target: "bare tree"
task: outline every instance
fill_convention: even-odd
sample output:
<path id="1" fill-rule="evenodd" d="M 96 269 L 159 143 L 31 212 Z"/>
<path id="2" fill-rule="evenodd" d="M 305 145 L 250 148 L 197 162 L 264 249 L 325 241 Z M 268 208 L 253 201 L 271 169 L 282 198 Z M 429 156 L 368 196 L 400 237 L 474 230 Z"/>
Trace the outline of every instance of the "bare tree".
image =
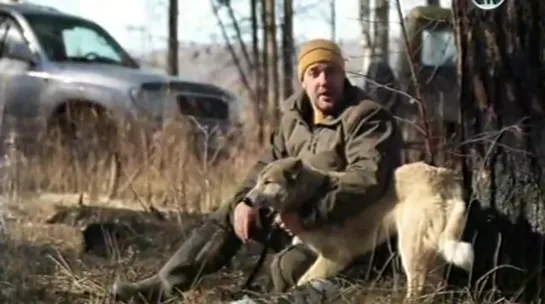
<path id="1" fill-rule="evenodd" d="M 389 15 L 390 9 L 388 0 L 375 0 L 374 20 L 373 27 L 373 36 L 372 40 L 373 46 L 373 59 L 376 55 L 382 61 L 388 63 L 389 53 Z"/>
<path id="2" fill-rule="evenodd" d="M 217 3 L 213 0 L 209 0 L 212 7 L 212 10 L 220 28 L 221 32 L 231 56 L 239 74 L 240 79 L 242 83 L 247 90 L 250 94 L 250 96 L 255 96 L 254 91 L 251 86 L 242 63 L 234 48 L 230 38 L 227 32 L 226 26 L 224 24 L 219 14 L 219 5 L 229 5 L 229 2 L 224 0 L 220 1 Z"/>
<path id="3" fill-rule="evenodd" d="M 293 78 L 294 74 L 293 59 L 292 61 L 294 48 L 293 43 L 293 0 L 284 0 L 284 11 L 282 29 L 282 50 L 283 72 L 283 97 L 286 98 L 290 96 L 293 92 Z"/>
<path id="4" fill-rule="evenodd" d="M 169 0 L 168 15 L 168 47 L 167 70 L 170 75 L 178 75 L 178 68 L 179 70 L 178 61 L 178 33 L 177 29 L 178 23 L 178 0 Z"/>
<path id="5" fill-rule="evenodd" d="M 543 255 L 545 227 L 545 148 L 543 135 L 545 131 L 545 59 L 542 52 L 545 41 L 545 28 L 542 21 L 545 17 L 545 1 L 505 1 L 500 7 L 493 10 L 480 10 L 465 0 L 454 0 L 453 4 L 455 16 L 458 53 L 458 72 L 461 90 L 462 146 L 464 180 L 471 195 L 471 211 L 466 238 L 475 240 L 476 260 L 473 278 L 480 279 L 475 288 L 483 289 L 485 282 L 509 295 L 521 294 L 523 298 L 512 301 L 520 303 L 540 302 L 545 296 L 543 288 Z"/>
<path id="6" fill-rule="evenodd" d="M 246 45 L 242 37 L 242 32 L 238 21 L 236 17 L 230 1 L 228 0 L 221 0 L 218 2 L 224 6 L 227 11 L 237 38 L 237 39 L 242 55 L 244 61 L 249 70 L 253 70 L 254 64 L 250 58 Z"/>
<path id="7" fill-rule="evenodd" d="M 261 69 L 262 73 L 261 82 L 261 88 L 263 89 L 261 98 L 263 98 L 262 102 L 267 106 L 263 106 L 264 113 L 266 108 L 268 111 L 268 101 L 269 103 L 271 93 L 269 87 L 269 60 L 268 49 L 269 41 L 270 37 L 267 25 L 267 18 L 268 14 L 267 12 L 268 8 L 266 2 L 271 0 L 260 0 L 261 8 L 261 14 L 262 36 L 262 52 Z M 264 116 L 268 119 L 268 115 Z"/>
<path id="8" fill-rule="evenodd" d="M 268 88 L 269 92 L 268 96 L 269 116 L 269 122 L 272 126 L 276 126 L 279 118 L 278 108 L 279 98 L 279 84 L 278 61 L 278 53 L 276 31 L 276 0 L 265 0 L 265 13 L 266 19 L 265 26 L 268 38 L 267 39 L 267 54 L 269 58 L 268 65 Z"/>
<path id="9" fill-rule="evenodd" d="M 361 31 L 362 41 L 362 46 L 364 50 L 364 54 L 362 70 L 365 72 L 367 71 L 369 63 L 368 57 L 370 52 L 370 48 L 372 47 L 371 33 L 370 12 L 370 0 L 359 0 L 359 18 Z"/>
<path id="10" fill-rule="evenodd" d="M 229 18 L 235 32 L 236 38 L 240 48 L 242 58 L 235 52 L 234 48 L 229 46 L 233 59 L 237 65 L 240 74 L 244 84 L 250 93 L 254 115 L 258 127 L 257 134 L 257 139 L 261 144 L 263 141 L 263 126 L 264 122 L 262 104 L 263 104 L 262 89 L 259 80 L 261 76 L 259 61 L 258 32 L 257 9 L 257 0 L 250 0 L 251 17 L 252 27 L 252 56 L 250 56 L 246 44 L 242 38 L 242 31 L 231 4 L 231 0 L 217 0 L 219 5 L 215 6 L 216 12 L 216 16 L 220 24 L 224 25 L 216 11 L 221 7 L 227 10 Z M 225 32 L 224 37 L 226 40 L 230 40 L 224 28 L 222 28 L 222 32 Z M 253 81 L 248 80 L 249 76 L 253 78 Z M 248 74 L 246 71 L 250 71 Z"/>
<path id="11" fill-rule="evenodd" d="M 251 17 L 252 39 L 252 50 L 253 72 L 254 89 L 255 93 L 254 108 L 254 115 L 258 126 L 257 135 L 257 139 L 260 144 L 264 142 L 264 115 L 263 104 L 265 104 L 264 90 L 263 85 L 261 80 L 263 72 L 260 58 L 259 43 L 258 34 L 259 36 L 258 7 L 258 0 L 250 0 Z"/>

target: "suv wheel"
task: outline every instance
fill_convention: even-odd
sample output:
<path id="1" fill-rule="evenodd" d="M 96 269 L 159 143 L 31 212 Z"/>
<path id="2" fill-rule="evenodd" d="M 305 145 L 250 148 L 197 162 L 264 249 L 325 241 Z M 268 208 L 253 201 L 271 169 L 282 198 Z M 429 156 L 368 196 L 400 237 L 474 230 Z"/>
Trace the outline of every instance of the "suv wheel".
<path id="1" fill-rule="evenodd" d="M 117 133 L 117 129 L 114 118 L 109 111 L 103 107 L 89 102 L 69 102 L 60 107 L 50 119 L 47 129 L 46 145 L 53 145 L 58 148 L 69 149 L 70 152 L 77 152 L 78 155 L 83 156 L 92 153 L 111 152 L 115 147 Z"/>

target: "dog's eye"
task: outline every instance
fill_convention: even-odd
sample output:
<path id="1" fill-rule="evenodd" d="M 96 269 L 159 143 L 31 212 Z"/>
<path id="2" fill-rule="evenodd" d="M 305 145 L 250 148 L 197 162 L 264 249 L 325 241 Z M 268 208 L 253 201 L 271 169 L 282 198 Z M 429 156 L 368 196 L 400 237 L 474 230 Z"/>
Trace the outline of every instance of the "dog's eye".
<path id="1" fill-rule="evenodd" d="M 265 185 L 270 184 L 273 182 L 269 180 L 265 180 L 263 183 Z"/>

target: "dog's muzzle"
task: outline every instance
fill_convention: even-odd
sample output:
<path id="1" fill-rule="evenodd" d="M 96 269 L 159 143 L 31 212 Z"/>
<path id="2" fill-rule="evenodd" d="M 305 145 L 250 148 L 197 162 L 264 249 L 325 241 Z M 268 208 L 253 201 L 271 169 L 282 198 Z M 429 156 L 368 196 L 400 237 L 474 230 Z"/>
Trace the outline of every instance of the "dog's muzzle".
<path id="1" fill-rule="evenodd" d="M 262 202 L 260 198 L 260 196 L 258 192 L 253 189 L 247 193 L 243 200 L 243 202 L 247 205 L 251 207 L 255 207 L 259 208 Z"/>
<path id="2" fill-rule="evenodd" d="M 272 209 L 271 207 L 267 205 L 266 199 L 258 192 L 260 191 L 252 190 L 243 198 L 242 202 L 251 207 L 256 208 L 267 208 Z"/>
<path id="3" fill-rule="evenodd" d="M 255 207 L 255 205 L 253 201 L 253 200 L 246 196 L 246 197 L 243 198 L 242 202 L 248 206 L 251 207 Z"/>

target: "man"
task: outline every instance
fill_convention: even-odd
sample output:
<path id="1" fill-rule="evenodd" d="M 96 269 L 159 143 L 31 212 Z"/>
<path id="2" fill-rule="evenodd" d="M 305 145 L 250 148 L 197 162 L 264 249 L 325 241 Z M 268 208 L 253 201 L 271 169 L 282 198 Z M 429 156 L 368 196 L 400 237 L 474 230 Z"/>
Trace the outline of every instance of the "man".
<path id="1" fill-rule="evenodd" d="M 279 214 L 279 226 L 290 234 L 322 225 L 340 223 L 348 216 L 367 207 L 362 201 L 373 203 L 384 193 L 394 170 L 401 164 L 401 136 L 390 113 L 379 105 L 369 100 L 360 89 L 350 84 L 345 75 L 345 63 L 339 47 L 333 42 L 325 39 L 314 39 L 301 47 L 297 72 L 303 88 L 283 103 L 281 121 L 270 139 L 270 145 L 263 159 L 254 166 L 241 187 L 234 197 L 213 213 L 203 226 L 195 230 L 192 234 L 157 274 L 135 283 L 117 282 L 114 287 L 114 292 L 118 298 L 126 298 L 140 293 L 148 297 L 160 290 L 168 295 L 173 289 L 188 290 L 198 273 L 205 274 L 218 270 L 234 255 L 241 245 L 251 239 L 263 242 L 265 228 L 274 226 L 272 221 L 267 221 L 262 210 L 255 210 L 243 202 L 244 196 L 253 186 L 257 174 L 268 162 L 288 156 L 294 156 L 320 163 L 322 169 L 348 172 L 341 179 L 334 181 L 323 189 L 317 189 L 316 201 L 312 208 L 300 214 Z M 277 254 L 271 265 L 271 274 L 275 291 L 282 292 L 295 284 L 297 280 L 315 259 L 315 255 L 303 243 L 289 247 Z M 287 232 L 270 241 L 271 247 L 277 251 L 286 243 Z M 321 160 L 321 155 L 329 155 Z"/>

